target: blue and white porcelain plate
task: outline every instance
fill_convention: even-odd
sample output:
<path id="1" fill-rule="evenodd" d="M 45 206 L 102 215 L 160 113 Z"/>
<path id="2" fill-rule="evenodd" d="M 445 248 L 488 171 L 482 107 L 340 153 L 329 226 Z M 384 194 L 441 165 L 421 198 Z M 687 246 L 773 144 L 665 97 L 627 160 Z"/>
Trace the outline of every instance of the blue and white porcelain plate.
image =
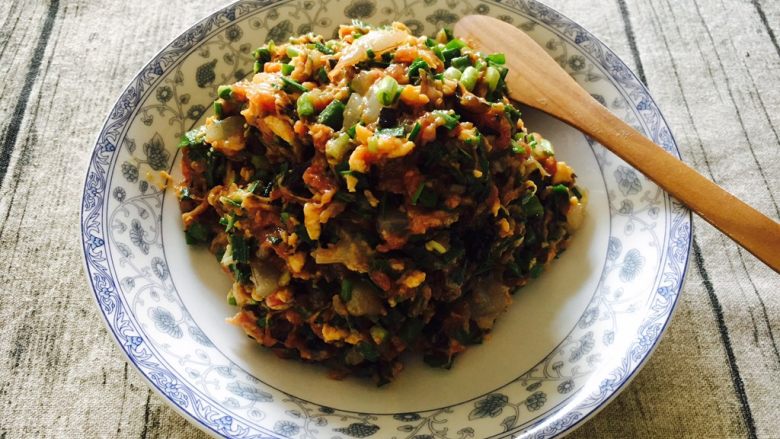
<path id="1" fill-rule="evenodd" d="M 630 166 L 577 131 L 545 115 L 525 110 L 525 125 L 553 140 L 559 157 L 573 165 L 590 198 L 585 224 L 575 237 L 570 249 L 540 278 L 519 292 L 510 310 L 499 319 L 490 340 L 460 356 L 451 371 L 432 369 L 411 358 L 398 380 L 381 388 L 360 379 L 330 380 L 321 367 L 279 359 L 223 321 L 234 312 L 224 299 L 230 284 L 209 252 L 186 246 L 173 190 L 161 189 L 159 171 L 168 171 L 178 180 L 181 156 L 176 150 L 180 135 L 204 119 L 219 85 L 246 77 L 251 71 L 251 50 L 269 39 L 284 41 L 291 35 L 310 32 L 333 36 L 339 24 L 359 19 L 375 25 L 401 20 L 417 34 L 430 34 L 468 14 L 489 14 L 521 28 L 539 42 L 597 100 L 673 154 L 679 154 L 668 127 L 648 92 L 615 53 L 574 22 L 534 0 L 479 1 L 475 0 L 283 0 L 275 1 L 240 1 L 212 14 L 171 42 L 141 70 L 115 103 L 97 140 L 85 180 L 81 214 L 81 236 L 89 282 L 107 326 L 131 362 L 161 396 L 197 425 L 215 436 L 238 438 L 346 438 L 447 439 L 522 437 L 548 438 L 568 432 L 599 410 L 627 384 L 655 348 L 675 308 L 686 270 L 691 238 L 691 213 Z"/>

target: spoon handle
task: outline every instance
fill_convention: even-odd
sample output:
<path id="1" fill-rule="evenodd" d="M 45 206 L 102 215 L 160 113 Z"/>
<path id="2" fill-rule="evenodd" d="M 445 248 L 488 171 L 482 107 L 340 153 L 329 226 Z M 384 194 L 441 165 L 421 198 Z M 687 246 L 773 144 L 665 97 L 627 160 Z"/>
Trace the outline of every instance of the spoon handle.
<path id="1" fill-rule="evenodd" d="M 617 117 L 584 92 L 579 103 L 567 103 L 568 109 L 564 114 L 558 113 L 556 117 L 586 133 L 645 175 L 701 217 L 742 246 L 774 270 L 780 273 L 780 223 L 774 221 L 726 191 L 675 157 L 665 152 L 661 148 Z"/>

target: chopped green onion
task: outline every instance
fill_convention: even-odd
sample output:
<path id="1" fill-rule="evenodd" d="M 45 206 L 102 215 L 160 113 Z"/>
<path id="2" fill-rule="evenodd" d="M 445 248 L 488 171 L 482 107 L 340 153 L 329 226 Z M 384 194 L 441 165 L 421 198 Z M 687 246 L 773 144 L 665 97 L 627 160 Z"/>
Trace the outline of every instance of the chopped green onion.
<path id="1" fill-rule="evenodd" d="M 368 145 L 367 145 L 369 152 L 374 153 L 378 152 L 378 138 L 375 136 L 371 136 L 368 141 Z"/>
<path id="2" fill-rule="evenodd" d="M 429 240 L 425 245 L 426 250 L 431 251 L 435 251 L 440 254 L 444 254 L 448 251 L 447 250 L 442 244 L 435 240 Z"/>
<path id="3" fill-rule="evenodd" d="M 461 77 L 460 78 L 460 83 L 469 91 L 473 90 L 475 86 L 480 73 L 475 67 L 470 66 L 465 68 Z"/>
<path id="4" fill-rule="evenodd" d="M 246 189 L 247 192 L 254 194 L 260 182 L 259 180 L 255 180 L 248 185 Z"/>
<path id="5" fill-rule="evenodd" d="M 227 303 L 232 306 L 237 306 L 237 302 L 236 299 L 233 294 L 232 289 L 228 292 L 227 299 Z"/>
<path id="6" fill-rule="evenodd" d="M 445 62 L 453 59 L 460 56 L 461 52 L 459 48 L 455 48 L 453 49 L 446 49 L 442 51 L 442 56 Z"/>
<path id="7" fill-rule="evenodd" d="M 193 222 L 185 231 L 185 235 L 186 241 L 188 245 L 194 245 L 207 243 L 209 239 L 210 235 L 210 231 L 202 224 L 198 222 Z"/>
<path id="8" fill-rule="evenodd" d="M 280 217 L 281 222 L 284 224 L 285 224 L 288 222 L 290 215 L 288 212 L 281 212 Z"/>
<path id="9" fill-rule="evenodd" d="M 489 91 L 495 90 L 498 84 L 500 77 L 500 73 L 495 67 L 489 66 L 485 73 L 485 80 L 488 86 Z"/>
<path id="10" fill-rule="evenodd" d="M 377 88 L 377 97 L 379 101 L 383 106 L 387 106 L 392 105 L 398 93 L 398 83 L 393 77 L 388 75 L 379 81 Z"/>
<path id="11" fill-rule="evenodd" d="M 290 75 L 294 70 L 294 66 L 293 66 L 289 64 L 282 64 L 281 67 L 281 73 L 286 76 L 286 75 Z"/>
<path id="12" fill-rule="evenodd" d="M 296 103 L 297 111 L 299 117 L 305 117 L 310 116 L 314 114 L 314 108 L 312 100 L 309 93 L 305 92 L 299 97 Z"/>
<path id="13" fill-rule="evenodd" d="M 342 128 L 344 119 L 343 114 L 346 106 L 339 100 L 333 100 L 320 114 L 317 120 L 317 122 L 328 126 L 335 130 L 338 130 Z"/>
<path id="14" fill-rule="evenodd" d="M 429 69 L 428 64 L 421 58 L 416 58 L 409 67 L 408 75 L 410 79 L 415 79 L 413 78 L 419 77 L 419 69 Z"/>
<path id="15" fill-rule="evenodd" d="M 281 79 L 284 84 L 284 90 L 289 93 L 298 92 L 306 92 L 310 91 L 298 82 L 285 76 L 282 76 Z"/>
<path id="16" fill-rule="evenodd" d="M 326 143 L 326 156 L 336 162 L 341 162 L 350 146 L 350 138 L 348 134 L 344 133 L 335 138 L 330 140 Z"/>
<path id="17" fill-rule="evenodd" d="M 294 58 L 300 55 L 302 53 L 295 47 L 291 45 L 287 47 L 286 52 L 288 57 L 290 58 Z"/>
<path id="18" fill-rule="evenodd" d="M 233 258 L 236 262 L 243 263 L 247 263 L 249 259 L 249 245 L 242 235 L 237 233 L 233 233 L 235 234 L 230 235 L 230 243 L 232 250 L 232 254 Z"/>
<path id="19" fill-rule="evenodd" d="M 253 65 L 253 73 L 257 73 L 262 71 L 263 69 L 264 63 L 263 63 L 259 61 L 255 61 Z"/>
<path id="20" fill-rule="evenodd" d="M 356 136 L 356 128 L 357 124 L 346 130 L 347 135 L 351 138 L 349 139 L 354 139 Z"/>
<path id="21" fill-rule="evenodd" d="M 552 192 L 557 195 L 565 195 L 568 200 L 569 193 L 569 190 L 567 186 L 562 184 L 557 184 L 552 187 Z"/>
<path id="22" fill-rule="evenodd" d="M 484 69 L 487 65 L 487 64 L 483 59 L 479 58 L 478 58 L 474 64 L 474 67 L 478 70 L 480 71 Z"/>
<path id="23" fill-rule="evenodd" d="M 407 138 L 412 141 L 417 137 L 421 130 L 421 124 L 418 122 L 416 122 L 412 129 Z"/>
<path id="24" fill-rule="evenodd" d="M 462 72 L 458 69 L 454 67 L 448 67 L 443 74 L 443 78 L 456 81 L 460 79 Z"/>
<path id="25" fill-rule="evenodd" d="M 321 67 L 317 72 L 317 79 L 320 83 L 325 84 L 330 83 L 329 78 L 326 71 L 325 71 L 324 67 Z"/>
<path id="26" fill-rule="evenodd" d="M 218 100 L 213 102 L 213 106 L 215 114 L 218 119 L 222 119 L 224 115 L 223 110 L 222 102 Z"/>
<path id="27" fill-rule="evenodd" d="M 425 188 L 425 183 L 423 182 L 422 181 L 412 196 L 411 200 L 413 205 L 416 205 L 422 193 Z"/>
<path id="28" fill-rule="evenodd" d="M 456 114 L 451 114 L 445 111 L 441 110 L 437 110 L 432 113 L 440 117 L 445 121 L 444 125 L 449 131 L 456 127 L 459 121 L 460 116 Z"/>
<path id="29" fill-rule="evenodd" d="M 428 37 L 427 36 L 425 43 L 425 44 L 428 48 L 432 48 L 433 47 L 437 44 L 436 41 Z"/>
<path id="30" fill-rule="evenodd" d="M 554 150 L 552 145 L 550 141 L 546 139 L 542 139 L 539 145 L 544 153 L 549 157 L 550 156 L 554 156 Z"/>
<path id="31" fill-rule="evenodd" d="M 257 49 L 256 49 L 253 54 L 254 58 L 258 61 L 262 62 L 266 62 L 271 60 L 271 53 L 269 49 L 270 48 L 262 47 Z"/>
<path id="32" fill-rule="evenodd" d="M 521 145 L 516 142 L 517 141 L 512 140 L 511 143 L 512 151 L 516 154 L 525 154 L 525 148 Z"/>
<path id="33" fill-rule="evenodd" d="M 218 96 L 223 99 L 227 100 L 231 99 L 232 95 L 232 89 L 230 86 L 226 86 L 222 85 L 224 86 L 219 86 L 218 91 Z"/>
<path id="34" fill-rule="evenodd" d="M 488 55 L 487 58 L 488 61 L 497 64 L 501 65 L 505 64 L 506 60 L 505 59 L 505 55 L 502 53 L 493 53 L 495 54 Z"/>
<path id="35" fill-rule="evenodd" d="M 331 55 L 335 52 L 330 48 L 324 44 L 319 42 L 315 42 L 315 48 L 322 53 L 327 55 Z"/>
<path id="36" fill-rule="evenodd" d="M 376 53 L 371 49 L 370 48 L 366 50 L 366 56 L 371 60 L 372 60 L 376 57 Z"/>
<path id="37" fill-rule="evenodd" d="M 220 224 L 225 226 L 225 232 L 230 232 L 233 228 L 235 224 L 236 220 L 235 216 L 231 215 L 226 215 L 222 217 L 221 217 L 219 221 Z"/>
<path id="38" fill-rule="evenodd" d="M 522 204 L 527 216 L 532 217 L 537 217 L 543 215 L 544 209 L 539 199 L 535 194 L 522 203 Z"/>
<path id="39" fill-rule="evenodd" d="M 463 40 L 456 38 L 454 38 L 445 45 L 446 49 L 459 49 L 467 46 L 467 45 Z"/>
<path id="40" fill-rule="evenodd" d="M 467 67 L 472 65 L 470 57 L 467 54 L 466 56 L 456 57 L 458 58 L 453 58 L 451 61 L 451 66 L 461 70 L 465 69 Z"/>
<path id="41" fill-rule="evenodd" d="M 340 292 L 340 296 L 343 302 L 350 302 L 352 295 L 353 286 L 351 281 L 347 279 L 342 279 Z"/>
<path id="42" fill-rule="evenodd" d="M 404 128 L 400 126 L 393 128 L 389 128 L 379 129 L 377 132 L 378 135 L 393 137 L 403 137 L 404 135 Z"/>
<path id="43" fill-rule="evenodd" d="M 505 113 L 507 113 L 512 121 L 515 122 L 519 119 L 520 119 L 521 115 L 520 111 L 510 104 L 505 104 L 504 109 Z"/>

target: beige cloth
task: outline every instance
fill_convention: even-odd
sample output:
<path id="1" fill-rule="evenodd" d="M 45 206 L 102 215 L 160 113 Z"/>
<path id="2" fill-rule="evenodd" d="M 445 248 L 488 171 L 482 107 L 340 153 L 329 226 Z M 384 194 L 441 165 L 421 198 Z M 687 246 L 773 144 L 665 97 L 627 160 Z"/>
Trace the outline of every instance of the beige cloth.
<path id="1" fill-rule="evenodd" d="M 84 278 L 78 234 L 78 206 L 87 160 L 103 117 L 130 78 L 161 46 L 216 6 L 192 0 L 0 1 L 0 149 L 0 424 L 0 439 L 36 437 L 204 437 L 155 395 L 125 361 L 104 328 Z M 592 31 L 612 48 L 645 79 L 678 140 L 685 161 L 776 220 L 780 215 L 780 47 L 780 2 L 773 0 L 547 0 L 551 5 Z M 637 379 L 610 405 L 571 437 L 780 437 L 780 277 L 705 223 L 696 218 L 694 249 L 687 282 L 676 316 L 658 350 Z"/>

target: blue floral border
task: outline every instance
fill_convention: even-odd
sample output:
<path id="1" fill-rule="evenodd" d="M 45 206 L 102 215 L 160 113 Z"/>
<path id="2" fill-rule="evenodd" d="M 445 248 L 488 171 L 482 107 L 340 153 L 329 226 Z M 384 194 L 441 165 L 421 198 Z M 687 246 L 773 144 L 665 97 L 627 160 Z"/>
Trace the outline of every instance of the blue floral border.
<path id="1" fill-rule="evenodd" d="M 240 1 L 214 13 L 188 30 L 159 53 L 130 83 L 106 120 L 105 126 L 98 137 L 85 180 L 80 222 L 86 272 L 107 325 L 124 351 L 146 379 L 180 411 L 214 433 L 232 437 L 276 437 L 270 432 L 251 432 L 236 425 L 230 417 L 218 408 L 204 405 L 191 390 L 178 384 L 178 380 L 169 371 L 155 363 L 153 357 L 127 316 L 116 286 L 106 266 L 105 240 L 102 219 L 110 161 L 125 126 L 148 86 L 184 53 L 207 36 L 212 28 L 234 20 L 240 16 L 277 2 L 271 0 L 261 1 Z M 533 437 L 552 437 L 569 430 L 597 412 L 634 376 L 657 344 L 674 310 L 687 267 L 692 235 L 690 212 L 672 200 L 671 244 L 668 249 L 662 283 L 651 305 L 652 313 L 640 327 L 637 339 L 631 346 L 620 368 L 613 371 L 610 377 L 602 382 L 599 391 L 557 421 L 534 433 Z M 544 5 L 532 0 L 496 1 L 523 12 L 569 37 L 577 45 L 594 57 L 627 92 L 641 118 L 652 134 L 652 139 L 679 157 L 675 143 L 663 117 L 646 89 L 622 61 L 600 41 L 572 21 Z M 521 428 L 522 432 L 533 432 L 555 414 L 550 413 L 534 424 Z M 496 437 L 508 437 L 520 432 L 515 430 Z"/>

